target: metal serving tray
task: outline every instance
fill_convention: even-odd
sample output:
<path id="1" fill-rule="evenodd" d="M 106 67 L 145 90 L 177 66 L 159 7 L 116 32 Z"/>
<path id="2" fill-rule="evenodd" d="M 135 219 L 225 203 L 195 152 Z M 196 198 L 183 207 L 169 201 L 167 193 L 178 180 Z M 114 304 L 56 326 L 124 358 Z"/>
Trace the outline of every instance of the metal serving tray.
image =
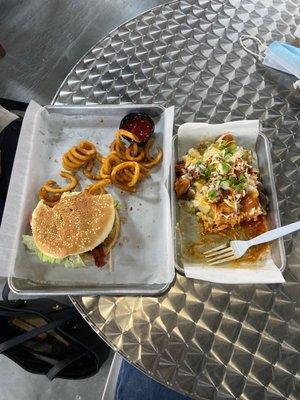
<path id="1" fill-rule="evenodd" d="M 9 277 L 8 282 L 9 286 L 14 293 L 26 296 L 41 296 L 46 295 L 48 296 L 65 295 L 75 296 L 80 295 L 85 295 L 89 296 L 96 295 L 103 295 L 122 296 L 126 295 L 131 296 L 139 295 L 146 296 L 162 295 L 168 289 L 172 282 L 163 285 L 159 284 L 147 285 L 136 285 L 129 286 L 121 285 L 115 285 L 113 288 L 112 285 L 102 286 L 100 291 L 98 286 L 82 286 L 82 289 L 79 285 L 72 287 L 70 285 L 54 286 L 48 284 L 44 284 L 21 278 Z"/>
<path id="2" fill-rule="evenodd" d="M 131 296 L 138 295 L 152 296 L 161 294 L 167 290 L 173 281 L 174 277 L 174 272 L 173 270 L 172 277 L 169 281 L 162 284 L 121 284 L 106 284 L 96 285 L 83 283 L 81 284 L 74 284 L 62 282 L 58 284 L 51 284 L 39 281 L 12 276 L 8 279 L 9 285 L 12 291 L 20 295 L 32 296 L 49 295 L 111 295 L 115 296 L 122 295 L 127 295 Z M 102 105 L 100 106 L 49 106 L 45 107 L 49 112 L 62 113 L 72 116 L 76 116 L 86 114 L 96 113 L 97 116 L 112 117 L 120 121 L 124 116 L 130 112 L 144 112 L 154 118 L 158 117 L 165 111 L 164 107 L 157 105 Z M 172 247 L 172 238 L 170 237 L 170 242 Z M 165 127 L 165 120 L 162 125 Z M 170 235 L 171 237 L 171 226 L 170 228 Z"/>
<path id="3" fill-rule="evenodd" d="M 268 139 L 263 133 L 259 132 L 255 149 L 258 160 L 258 166 L 263 186 L 269 202 L 269 208 L 267 216 L 268 224 L 270 229 L 274 229 L 281 226 L 275 183 L 273 174 L 271 154 Z M 174 247 L 175 267 L 178 272 L 184 274 L 184 270 L 181 259 L 182 258 L 179 233 L 178 232 L 177 225 L 179 213 L 179 207 L 174 190 L 171 190 L 171 202 L 172 224 Z M 286 260 L 284 246 L 282 237 L 271 242 L 271 255 L 274 262 L 281 272 L 285 269 Z M 175 165 L 178 160 L 178 135 L 173 136 L 172 157 L 171 185 L 173 189 L 175 178 Z"/>

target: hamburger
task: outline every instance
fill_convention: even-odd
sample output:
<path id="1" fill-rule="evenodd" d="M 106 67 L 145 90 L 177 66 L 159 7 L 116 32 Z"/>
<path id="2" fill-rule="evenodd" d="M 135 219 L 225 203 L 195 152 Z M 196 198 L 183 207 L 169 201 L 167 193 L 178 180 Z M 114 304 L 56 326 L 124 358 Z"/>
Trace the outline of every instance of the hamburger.
<path id="1" fill-rule="evenodd" d="M 118 237 L 120 229 L 120 223 L 118 213 L 116 209 L 113 197 L 109 194 L 91 195 L 84 191 L 78 192 L 64 193 L 58 203 L 51 207 L 45 204 L 43 200 L 40 201 L 32 213 L 31 224 L 32 236 L 28 235 L 23 235 L 23 242 L 29 250 L 37 255 L 41 261 L 53 264 L 62 264 L 68 267 L 82 267 L 94 261 L 97 266 L 101 267 L 106 263 L 105 258 L 110 252 Z"/>

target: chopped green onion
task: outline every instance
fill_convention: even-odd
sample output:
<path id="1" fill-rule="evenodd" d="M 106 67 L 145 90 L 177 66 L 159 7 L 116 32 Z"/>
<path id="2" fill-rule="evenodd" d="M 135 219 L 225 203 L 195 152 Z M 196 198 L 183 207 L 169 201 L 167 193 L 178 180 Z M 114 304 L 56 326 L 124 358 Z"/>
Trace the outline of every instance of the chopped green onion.
<path id="1" fill-rule="evenodd" d="M 243 190 L 245 187 L 245 185 L 241 183 L 236 185 L 235 184 L 235 189 L 239 191 L 239 190 Z"/>
<path id="2" fill-rule="evenodd" d="M 236 177 L 230 177 L 229 179 L 230 187 L 236 190 L 241 190 L 245 188 L 246 179 L 244 175 L 240 174 L 239 177 L 235 178 Z"/>
<path id="3" fill-rule="evenodd" d="M 223 174 L 227 175 L 230 170 L 230 168 L 231 168 L 229 164 L 225 162 L 222 162 L 221 167 L 222 165 L 222 168 Z"/>
<path id="4" fill-rule="evenodd" d="M 209 199 L 210 200 L 214 200 L 217 196 L 217 191 L 214 189 L 210 189 L 207 194 L 207 195 Z"/>
<path id="5" fill-rule="evenodd" d="M 230 188 L 230 180 L 228 179 L 224 180 L 223 179 L 220 183 L 220 187 L 225 190 L 229 190 Z"/>
<path id="6" fill-rule="evenodd" d="M 232 155 L 236 152 L 237 148 L 237 145 L 234 143 L 231 144 L 227 147 L 226 147 L 224 151 L 224 155 L 225 157 L 228 156 Z"/>
<path id="7" fill-rule="evenodd" d="M 218 145 L 219 150 L 224 150 L 227 146 L 227 142 L 225 140 L 221 140 Z"/>
<path id="8" fill-rule="evenodd" d="M 230 177 L 229 180 L 230 187 L 233 187 L 237 182 L 236 183 L 236 178 L 234 177 Z"/>
<path id="9" fill-rule="evenodd" d="M 208 180 L 210 177 L 212 171 L 212 167 L 206 167 L 203 171 L 203 173 L 206 179 Z"/>

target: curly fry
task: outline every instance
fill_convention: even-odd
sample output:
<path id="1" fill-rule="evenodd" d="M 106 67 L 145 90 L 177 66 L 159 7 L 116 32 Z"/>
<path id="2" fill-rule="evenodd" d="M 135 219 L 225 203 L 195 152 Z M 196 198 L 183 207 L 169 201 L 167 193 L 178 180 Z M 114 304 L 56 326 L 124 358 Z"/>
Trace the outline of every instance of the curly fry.
<path id="1" fill-rule="evenodd" d="M 105 186 L 112 184 L 125 191 L 136 192 L 136 185 L 145 178 L 150 175 L 150 169 L 159 163 L 163 155 L 162 151 L 159 147 L 154 157 L 150 153 L 155 140 L 152 136 L 145 145 L 132 133 L 120 128 L 116 133 L 114 141 L 110 144 L 110 153 L 105 157 L 98 153 L 93 143 L 83 139 L 78 145 L 72 147 L 63 155 L 62 159 L 63 167 L 68 170 L 73 172 L 81 169 L 86 177 L 90 179 L 98 182 L 85 188 L 90 193 L 103 193 Z M 59 200 L 62 193 L 74 189 L 78 182 L 75 176 L 68 172 L 62 171 L 60 175 L 70 181 L 65 187 L 59 187 L 55 181 L 47 181 L 41 189 L 39 195 L 46 203 L 52 206 Z M 97 161 L 99 165 L 98 171 L 92 172 L 96 166 Z M 131 142 L 128 146 L 123 139 L 126 139 Z"/>
<path id="2" fill-rule="evenodd" d="M 122 163 L 122 160 L 121 160 L 116 152 L 112 152 L 105 158 L 104 158 L 102 166 L 100 173 L 103 175 L 110 175 L 112 170 L 114 166 L 119 164 Z"/>
<path id="3" fill-rule="evenodd" d="M 70 158 L 70 153 L 67 153 L 63 155 L 62 160 L 63 167 L 68 170 L 75 171 L 80 167 L 81 163 L 75 162 Z"/>
<path id="4" fill-rule="evenodd" d="M 49 193 L 46 191 L 44 186 L 43 186 L 40 188 L 39 195 L 40 200 L 43 200 L 45 204 L 51 207 L 53 207 L 60 199 L 61 195 L 57 193 Z M 49 180 L 45 182 L 45 184 L 53 186 L 52 185 L 58 186 L 55 181 L 51 180 Z"/>
<path id="5" fill-rule="evenodd" d="M 86 140 L 82 140 L 79 144 L 78 148 L 79 152 L 80 152 L 84 154 L 89 156 L 93 156 L 96 152 L 96 149 L 94 145 L 90 142 Z"/>
<path id="6" fill-rule="evenodd" d="M 118 183 L 122 183 L 118 178 L 118 173 L 123 170 L 129 169 L 133 169 L 133 174 L 131 180 L 127 182 L 127 187 L 131 187 L 135 186 L 139 179 L 140 167 L 138 163 L 133 161 L 127 161 L 129 162 L 124 162 L 114 167 L 111 173 L 111 178 L 113 183 L 118 182 Z"/>
<path id="7" fill-rule="evenodd" d="M 145 146 L 145 157 L 146 161 L 151 161 L 152 158 L 150 154 L 150 150 L 154 143 L 154 140 L 152 136 L 147 142 Z"/>
<path id="8" fill-rule="evenodd" d="M 145 153 L 143 149 L 139 147 L 136 143 L 134 143 L 127 148 L 125 152 L 125 157 L 126 155 L 127 160 L 134 161 L 142 161 L 145 155 Z"/>
<path id="9" fill-rule="evenodd" d="M 46 191 L 44 187 L 42 187 L 39 192 L 39 198 L 42 200 L 47 201 L 45 202 L 55 203 L 60 200 L 60 195 L 58 194 L 50 194 Z"/>
<path id="10" fill-rule="evenodd" d="M 121 171 L 120 170 L 119 175 L 123 181 L 127 182 L 132 180 L 134 175 L 134 174 L 131 170 L 127 170 L 125 169 Z M 138 181 L 140 181 L 149 175 L 148 171 L 147 173 L 140 171 L 138 179 Z"/>
<path id="11" fill-rule="evenodd" d="M 135 189 L 136 184 L 150 174 L 149 170 L 154 166 L 157 165 L 162 158 L 162 152 L 159 148 L 155 156 L 151 156 L 150 151 L 154 143 L 154 138 L 150 138 L 146 145 L 142 145 L 138 144 L 134 135 L 129 132 L 122 130 L 117 130 L 115 139 L 110 146 L 111 153 L 104 159 L 100 173 L 101 179 L 107 179 L 111 178 L 112 183 L 124 190 Z M 121 138 L 125 138 L 135 142 L 129 145 L 127 148 Z M 133 162 L 136 164 L 129 164 Z"/>
<path id="12" fill-rule="evenodd" d="M 94 174 L 92 174 L 92 171 L 94 167 L 94 159 L 90 159 L 87 163 L 84 169 L 83 170 L 84 175 L 90 179 L 94 180 L 93 179 Z"/>
<path id="13" fill-rule="evenodd" d="M 121 141 L 123 137 L 124 138 L 128 140 L 136 142 L 136 143 L 140 143 L 140 142 L 139 138 L 132 133 L 123 129 L 119 129 L 116 133 L 116 140 L 119 141 Z"/>
<path id="14" fill-rule="evenodd" d="M 126 147 L 123 142 L 119 139 L 115 139 L 111 144 L 110 146 L 110 150 L 117 153 L 120 157 L 121 158 L 125 157 L 125 153 Z"/>
<path id="15" fill-rule="evenodd" d="M 100 194 L 101 194 L 105 193 L 105 189 L 104 191 L 105 186 L 112 184 L 110 179 L 104 179 L 95 184 L 93 184 L 87 187 L 86 189 L 89 194 L 95 194 L 96 192 L 100 192 Z"/>
<path id="16" fill-rule="evenodd" d="M 148 169 L 149 168 L 151 168 L 156 165 L 161 161 L 163 154 L 161 149 L 158 149 L 157 155 L 154 158 L 153 157 L 151 162 L 142 163 L 142 166 Z"/>
<path id="17" fill-rule="evenodd" d="M 63 187 L 52 187 L 52 185 L 46 184 L 45 183 L 44 187 L 47 192 L 54 193 L 60 193 L 67 192 L 72 190 L 76 187 L 78 183 L 78 179 L 73 175 L 72 174 L 65 171 L 61 171 L 60 176 L 65 178 L 69 180 L 71 182 L 70 183 Z"/>
<path id="18" fill-rule="evenodd" d="M 159 148 L 155 157 L 153 157 L 150 155 L 150 151 L 154 143 L 154 139 L 152 138 L 150 138 L 146 144 L 145 149 L 145 156 L 146 162 L 142 162 L 142 165 L 146 168 L 151 168 L 159 163 L 159 162 L 162 158 L 162 150 Z"/>
<path id="19" fill-rule="evenodd" d="M 100 168 L 97 174 L 93 174 L 92 171 L 94 167 L 95 161 L 95 159 L 93 158 L 91 159 L 90 159 L 83 170 L 84 175 L 88 178 L 92 180 L 100 180 L 101 178 L 101 170 Z M 96 152 L 96 153 L 95 157 L 100 164 L 103 162 L 104 158 L 100 153 Z"/>
<path id="20" fill-rule="evenodd" d="M 96 149 L 94 145 L 90 142 L 86 140 L 82 140 L 78 145 L 73 147 L 63 155 L 62 160 L 63 167 L 68 170 L 75 171 L 82 167 L 85 164 L 92 158 L 96 155 Z"/>
<path id="21" fill-rule="evenodd" d="M 80 160 L 84 161 L 85 162 L 87 158 L 87 155 L 85 154 L 81 154 L 79 145 L 78 147 L 75 146 L 71 148 L 68 153 L 69 153 L 69 157 L 72 161 L 76 163 Z"/>

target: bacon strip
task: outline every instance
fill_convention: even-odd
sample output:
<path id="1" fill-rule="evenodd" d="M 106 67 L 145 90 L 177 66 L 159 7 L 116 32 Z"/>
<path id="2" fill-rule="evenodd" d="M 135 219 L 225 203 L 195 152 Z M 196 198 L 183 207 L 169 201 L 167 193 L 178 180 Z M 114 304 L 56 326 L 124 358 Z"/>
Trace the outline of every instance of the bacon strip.
<path id="1" fill-rule="evenodd" d="M 91 253 L 94 259 L 95 263 L 97 267 L 101 268 L 106 264 L 105 255 L 104 249 L 102 243 L 95 248 L 92 251 L 91 249 Z"/>

